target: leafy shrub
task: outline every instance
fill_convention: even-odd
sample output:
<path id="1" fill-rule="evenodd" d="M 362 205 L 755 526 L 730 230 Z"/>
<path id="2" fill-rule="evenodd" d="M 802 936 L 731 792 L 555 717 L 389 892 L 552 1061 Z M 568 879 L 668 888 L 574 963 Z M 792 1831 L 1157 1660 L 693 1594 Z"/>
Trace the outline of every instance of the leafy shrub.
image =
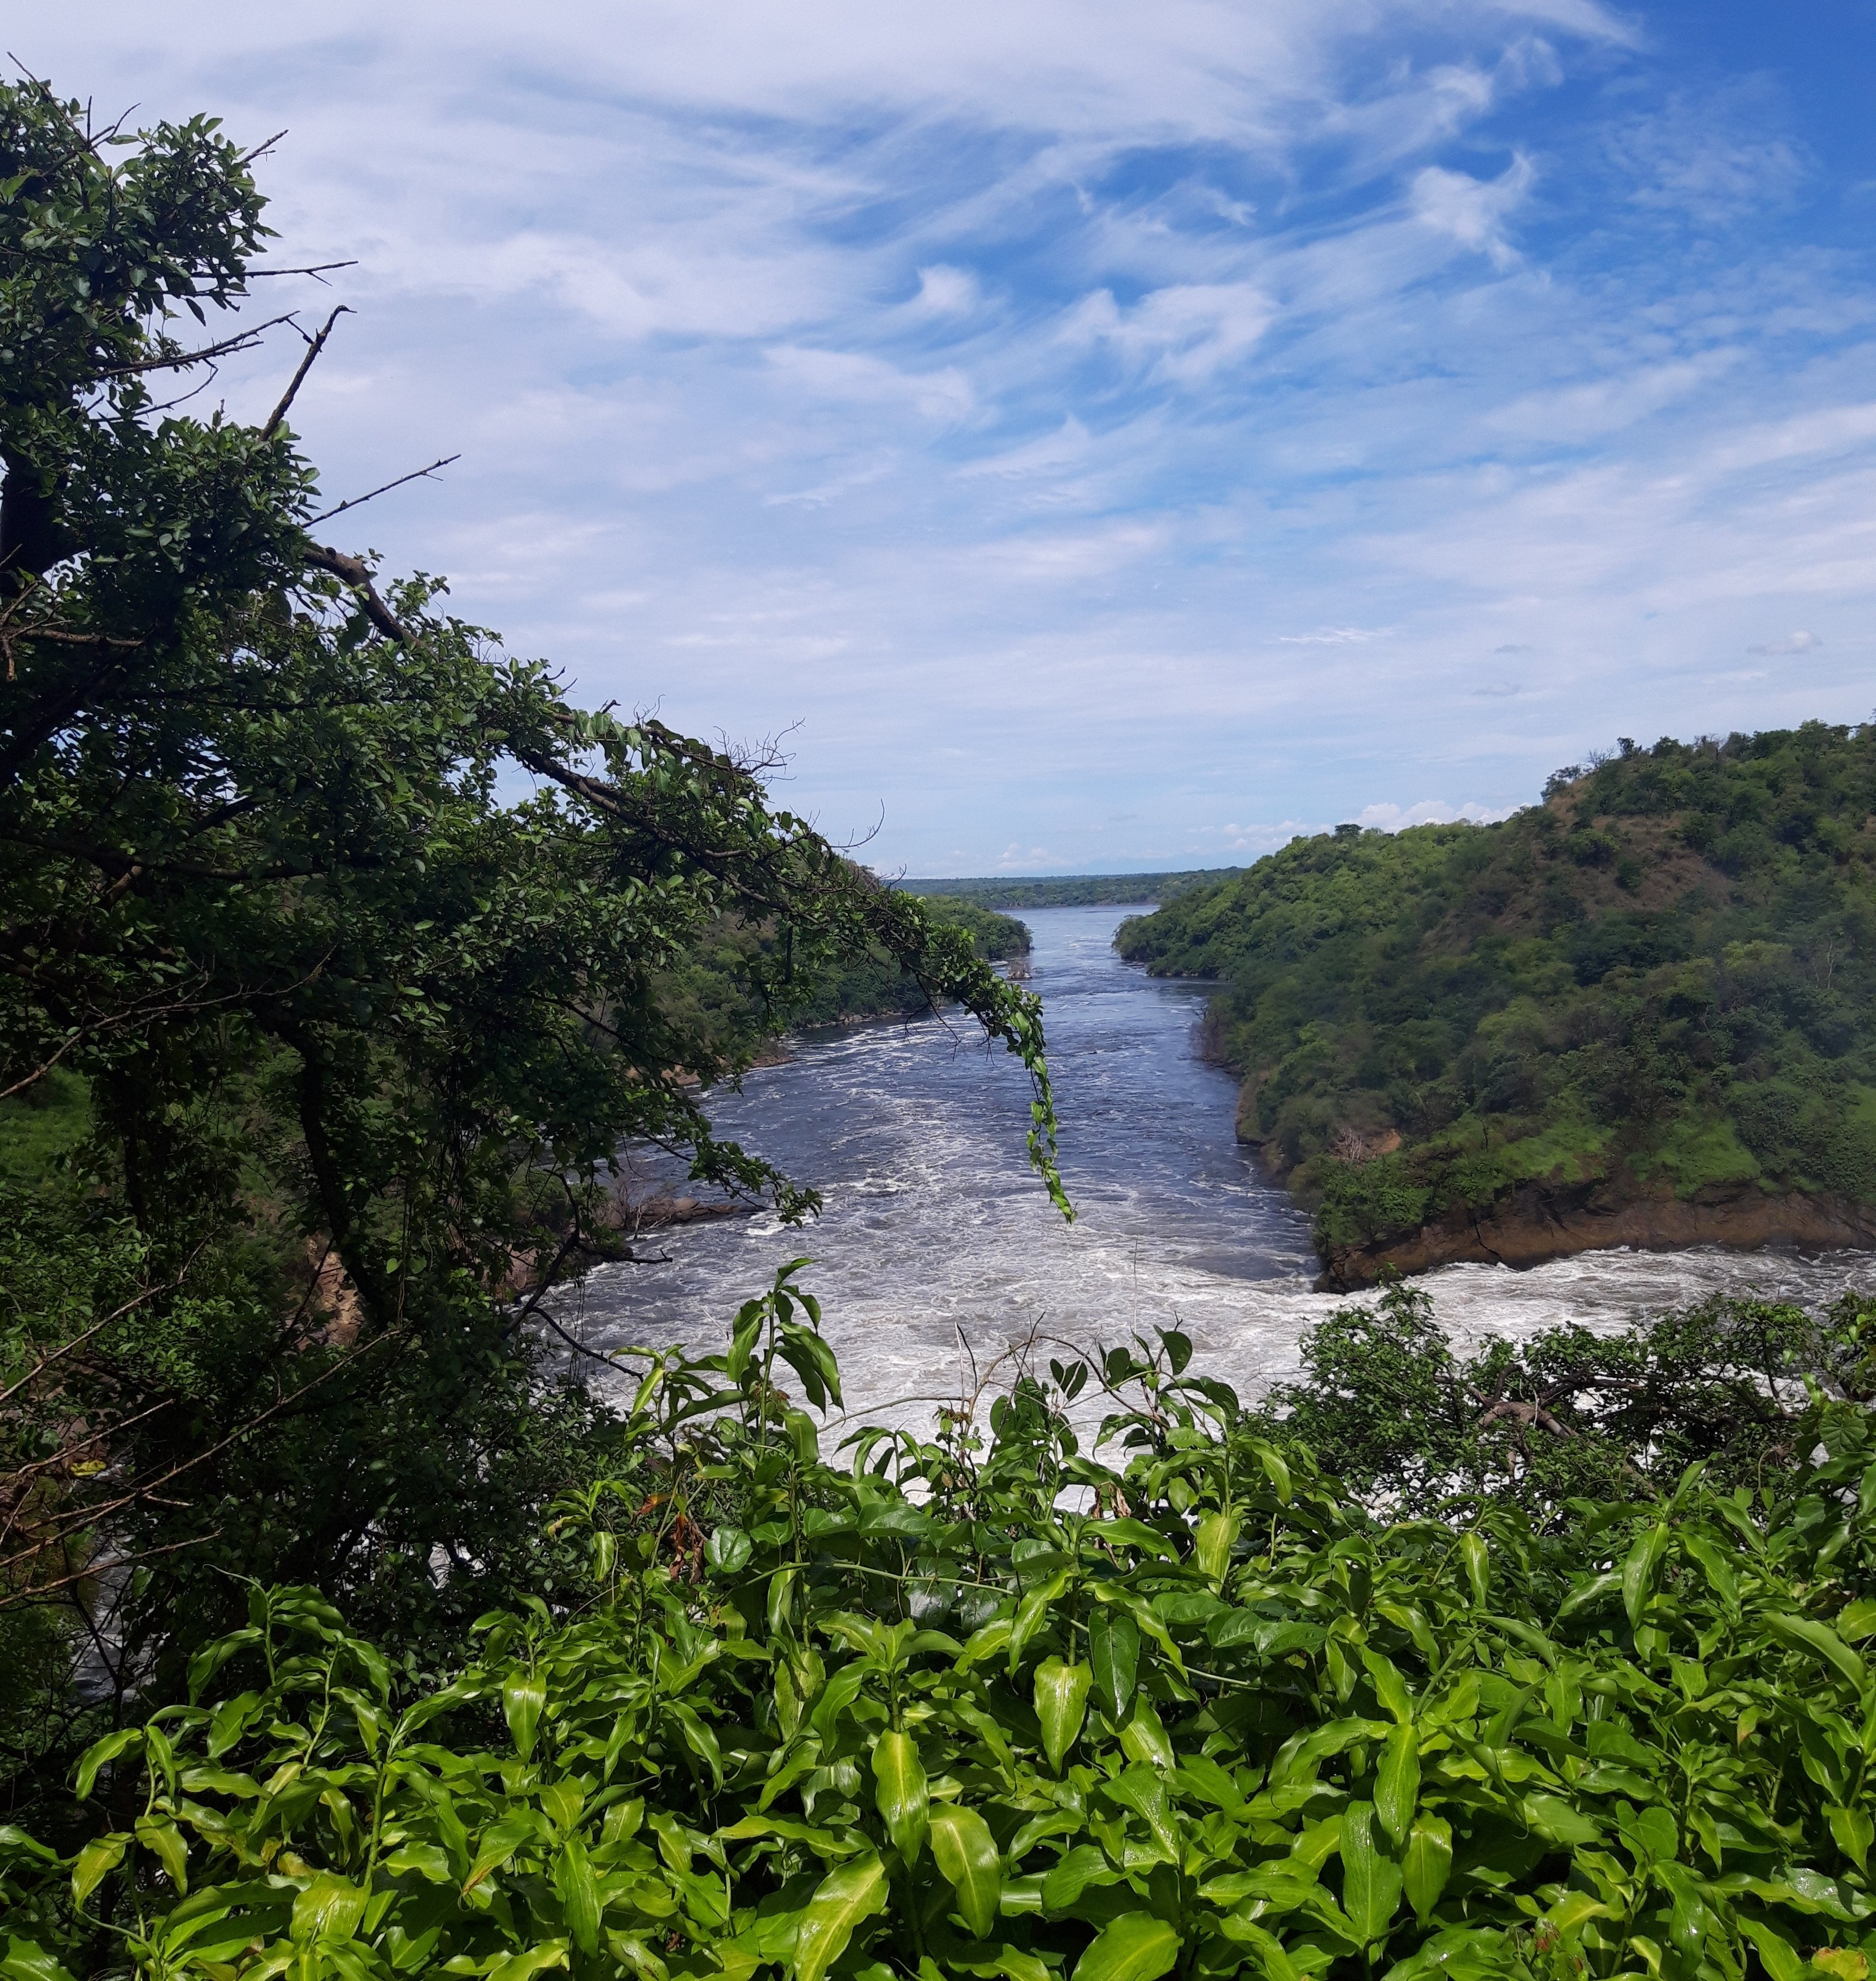
<path id="1" fill-rule="evenodd" d="M 95 1746 L 77 1779 L 81 1825 L 59 1850 L 6 1830 L 10 1974 L 198 1976 L 584 1976 L 1156 1981 L 1162 1976 L 1662 1976 L 1662 1981 L 1853 1981 L 1876 1941 L 1867 1746 L 1876 1686 L 1859 1644 L 1875 1633 L 1876 1469 L 1858 1406 L 1802 1403 L 1784 1463 L 1730 1492 L 1693 1467 L 1670 1492 L 1580 1507 L 1557 1532 L 1488 1497 L 1389 1521 L 1192 1369 L 1178 1333 L 1025 1377 L 993 1408 L 987 1442 L 956 1413 L 933 1437 L 860 1433 L 850 1470 L 822 1458 L 813 1423 L 775 1390 L 779 1363 L 831 1400 L 839 1375 L 789 1273 L 743 1312 L 726 1355 L 649 1358 L 629 1421 L 639 1469 L 563 1512 L 590 1547 L 592 1598 L 571 1617 L 532 1603 L 485 1616 L 459 1670 L 432 1679 L 357 1636 L 314 1590 L 254 1589 L 248 1625 L 197 1657 L 189 1694 Z M 1403 1372 L 1438 1353 L 1425 1314 L 1399 1300 L 1382 1327 Z M 1112 1404 L 1093 1457 L 1070 1417 L 1103 1390 Z"/>

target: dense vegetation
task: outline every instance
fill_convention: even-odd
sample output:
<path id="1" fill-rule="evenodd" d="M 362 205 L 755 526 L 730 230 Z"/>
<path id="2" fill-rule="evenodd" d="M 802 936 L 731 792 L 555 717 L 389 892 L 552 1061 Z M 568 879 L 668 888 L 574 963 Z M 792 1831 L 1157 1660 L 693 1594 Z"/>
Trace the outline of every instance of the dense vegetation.
<path id="1" fill-rule="evenodd" d="M 646 721 L 580 710 L 550 671 L 448 614 L 434 579 L 391 583 L 322 538 L 316 481 L 289 423 L 331 323 L 278 358 L 279 405 L 253 425 L 207 411 L 198 391 L 257 338 L 237 319 L 268 237 L 251 157 L 204 118 L 124 139 L 30 81 L 0 87 L 0 1742 L 22 1780 L 58 1767 L 88 1723 L 173 1693 L 194 1651 L 244 1613 L 244 1578 L 311 1581 L 420 1661 L 491 1602 L 557 1590 L 578 1564 L 543 1510 L 607 1463 L 617 1427 L 547 1358 L 530 1320 L 544 1291 L 620 1240 L 607 1221 L 617 1152 L 636 1137 L 676 1152 L 697 1177 L 807 1216 L 813 1192 L 711 1132 L 707 1101 L 830 971 L 891 964 L 933 997 L 958 1000 L 1030 1070 L 1036 1161 L 1059 1198 L 1038 1004 L 974 953 L 969 932 L 880 885 L 766 794 L 762 769 Z M 730 919 L 773 932 L 780 956 L 747 1023 L 713 1027 L 667 994 L 669 975 Z"/>
<path id="2" fill-rule="evenodd" d="M 946 895 L 968 900 L 988 907 L 1014 908 L 1069 905 L 1134 904 L 1146 901 L 1166 902 L 1196 887 L 1211 885 L 1239 873 L 1241 869 L 1229 867 L 1182 872 L 1113 875 L 988 877 L 974 879 L 920 880 L 914 884 L 927 900 Z"/>
<path id="3" fill-rule="evenodd" d="M 1876 728 L 1806 724 L 1798 731 L 1635 747 L 1553 777 L 1543 802 L 1496 826 L 1433 825 L 1391 835 L 1351 827 L 1294 843 L 1233 880 L 1124 925 L 1120 949 L 1159 971 L 1222 979 L 1213 1022 L 1220 1052 L 1246 1077 L 1240 1131 L 1262 1144 L 1272 1167 L 1321 1202 L 1318 1238 L 1326 1250 L 1411 1233 L 1431 1218 L 1488 1212 L 1528 1185 L 1560 1198 L 1695 1197 L 1725 1192 L 1804 1193 L 1869 1205 L 1876 1193 Z"/>
<path id="4" fill-rule="evenodd" d="M 709 1036 L 727 1055 L 737 1043 L 771 1037 L 778 1008 L 797 1027 L 824 1026 L 864 1017 L 919 1016 L 933 1007 L 930 985 L 882 944 L 795 964 L 789 955 L 787 930 L 732 916 L 704 930 L 678 961 L 656 979 L 660 1006 Z M 962 899 L 929 897 L 922 904 L 933 924 L 963 931 L 980 961 L 1013 963 L 1028 955 L 1030 934 L 1021 922 Z"/>
<path id="5" fill-rule="evenodd" d="M 839 1373 L 790 1270 L 740 1314 L 723 1354 L 640 1356 L 614 1470 L 560 1500 L 550 1530 L 585 1556 L 584 1590 L 484 1614 L 441 1668 L 359 1636 L 314 1590 L 251 1588 L 242 1625 L 197 1655 L 183 1696 L 151 1696 L 22 1826 L 2 1830 L 10 1976 L 128 1972 L 178 1977 L 467 1975 L 1039 1981 L 1505 1976 L 1508 1981 L 1863 1981 L 1876 1934 L 1871 1761 L 1876 1473 L 1867 1413 L 1870 1307 L 1848 1300 L 1821 1321 L 1783 1309 L 1714 1310 L 1679 1322 L 1675 1348 L 1745 1369 L 1777 1343 L 1771 1389 L 1735 1383 L 1758 1433 L 1674 1477 L 1690 1421 L 1672 1385 L 1577 1432 L 1499 1407 L 1516 1382 L 1468 1403 L 1469 1454 L 1441 1481 L 1398 1407 L 1384 1424 L 1345 1383 L 1403 1345 L 1439 1350 L 1420 1295 L 1339 1316 L 1311 1345 L 1314 1429 L 1342 1442 L 1385 1517 L 1319 1470 L 1291 1430 L 1195 1372 L 1179 1335 L 1024 1373 L 991 1408 L 986 1441 L 966 1403 L 930 1439 L 868 1431 L 839 1465 L 774 1379 L 837 1400 Z M 1533 1482 L 1532 1440 L 1598 1453 Z M 1622 1477 L 1617 1499 L 1559 1497 L 1593 1472 Z M 1073 1422 L 1099 1393 L 1108 1411 L 1092 1453 Z M 1656 1347 L 1645 1330 L 1618 1347 L 1645 1369 Z"/>

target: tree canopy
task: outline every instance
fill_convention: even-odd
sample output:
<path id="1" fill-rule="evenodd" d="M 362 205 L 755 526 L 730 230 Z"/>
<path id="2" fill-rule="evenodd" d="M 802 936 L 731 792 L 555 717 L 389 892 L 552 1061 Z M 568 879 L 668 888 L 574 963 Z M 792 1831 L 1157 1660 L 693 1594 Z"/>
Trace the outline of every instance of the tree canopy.
<path id="1" fill-rule="evenodd" d="M 126 136 L 32 81 L 0 92 L 0 1103 L 19 1121 L 79 1116 L 55 1170 L 8 1184 L 0 1411 L 0 1616 L 83 1585 L 113 1616 L 100 1648 L 115 1670 L 185 1652 L 234 1601 L 225 1572 L 318 1579 L 400 1628 L 475 1603 L 543 1547 L 527 1510 L 589 1462 L 594 1409 L 544 1371 L 528 1326 L 546 1288 L 607 1247 L 606 1183 L 622 1143 L 644 1137 L 684 1156 L 697 1178 L 769 1197 L 789 1219 L 812 1213 L 813 1190 L 710 1132 L 707 1100 L 842 959 L 880 962 L 970 1010 L 1035 1084 L 1032 1159 L 1062 1207 L 1039 1005 L 911 897 L 885 887 L 764 791 L 764 767 L 643 718 L 578 707 L 555 671 L 451 614 L 438 579 L 391 578 L 322 534 L 317 479 L 290 423 L 327 331 L 254 315 L 270 241 L 256 162 L 207 116 Z M 746 1023 L 713 1027 L 666 990 L 705 934 L 731 920 L 765 930 Z M 254 424 L 204 408 L 217 372 L 271 331 L 293 338 L 274 411 Z"/>

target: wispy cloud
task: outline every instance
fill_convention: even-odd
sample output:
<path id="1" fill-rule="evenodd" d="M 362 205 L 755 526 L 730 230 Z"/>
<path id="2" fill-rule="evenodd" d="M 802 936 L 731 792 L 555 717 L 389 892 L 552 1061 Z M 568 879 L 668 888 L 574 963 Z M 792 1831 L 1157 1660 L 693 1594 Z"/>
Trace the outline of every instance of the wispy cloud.
<path id="1" fill-rule="evenodd" d="M 1491 816 L 1615 731 L 1651 735 L 1865 714 L 1876 601 L 1876 338 L 1859 138 L 1791 105 L 1819 93 L 1725 68 L 1671 17 L 1577 0 L 1037 0 L 923 9 L 773 0 L 548 0 L 520 17 L 485 0 L 295 10 L 75 0 L 11 32 L 21 58 L 110 109 L 220 112 L 240 135 L 291 135 L 263 171 L 294 258 L 360 257 L 342 291 L 359 309 L 295 410 L 341 491 L 460 448 L 451 480 L 388 496 L 358 521 L 393 561 L 453 573 L 457 608 L 568 666 L 584 692 L 753 737 L 800 721 L 788 798 L 837 832 L 886 822 L 870 854 L 918 870 L 1236 858 L 1338 820 Z M 273 361 L 226 375 L 237 409 L 278 396 Z M 1777 665 L 1715 674 L 1741 648 Z"/>

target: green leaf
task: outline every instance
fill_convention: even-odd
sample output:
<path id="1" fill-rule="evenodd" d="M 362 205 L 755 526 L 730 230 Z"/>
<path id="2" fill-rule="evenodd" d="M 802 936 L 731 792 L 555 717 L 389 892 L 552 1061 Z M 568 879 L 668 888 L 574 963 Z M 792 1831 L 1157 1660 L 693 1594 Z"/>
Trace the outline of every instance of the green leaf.
<path id="1" fill-rule="evenodd" d="M 1490 1580 L 1490 1559 L 1485 1537 L 1476 1530 L 1469 1530 L 1459 1537 L 1459 1547 L 1462 1560 L 1475 1603 L 1482 1606 L 1487 1600 Z"/>
<path id="2" fill-rule="evenodd" d="M 930 1813 L 928 1833 L 933 1858 L 941 1873 L 953 1889 L 958 1909 L 972 1933 L 980 1937 L 987 1936 L 996 1920 L 1001 1883 L 1001 1862 L 995 1840 L 986 1823 L 974 1810 L 942 1804 Z"/>
<path id="3" fill-rule="evenodd" d="M 1876 1826 L 1868 1813 L 1861 1807 L 1829 1806 L 1825 1812 L 1833 1838 L 1843 1852 L 1862 1872 L 1867 1869 L 1867 1856 L 1872 1842 L 1876 1842 Z"/>
<path id="4" fill-rule="evenodd" d="M 187 1894 L 187 1844 L 174 1823 L 161 1817 L 138 1817 L 133 1828 L 137 1842 L 158 1857 L 174 1887 L 179 1894 Z"/>
<path id="5" fill-rule="evenodd" d="M 1761 1613 L 1756 1620 L 1765 1630 L 1791 1648 L 1808 1653 L 1829 1664 L 1860 1691 L 1866 1683 L 1866 1666 L 1861 1656 L 1845 1644 L 1830 1627 L 1814 1620 L 1785 1613 Z"/>
<path id="6" fill-rule="evenodd" d="M 291 1940 L 302 1945 L 314 1942 L 343 1942 L 352 1939 L 363 1915 L 368 1896 L 362 1889 L 331 1873 L 322 1873 L 300 1892 L 293 1905 L 290 1930 Z"/>
<path id="7" fill-rule="evenodd" d="M 1136 1697 L 1133 1712 L 1121 1733 L 1121 1746 L 1129 1758 L 1137 1762 L 1146 1762 L 1163 1770 L 1172 1767 L 1175 1757 L 1172 1741 L 1150 1699 L 1143 1692 Z"/>
<path id="8" fill-rule="evenodd" d="M 1380 1703 L 1399 1725 L 1410 1724 L 1414 1716 L 1413 1703 L 1403 1676 L 1389 1659 L 1371 1650 L 1364 1650 L 1362 1656 Z"/>
<path id="9" fill-rule="evenodd" d="M 1402 1859 L 1404 1890 L 1420 1924 L 1426 1924 L 1449 1880 L 1454 1854 L 1450 1823 L 1438 1816 L 1422 1813 L 1413 1821 Z"/>
<path id="10" fill-rule="evenodd" d="M 1053 1657 L 1039 1666 L 1033 1683 L 1033 1701 L 1043 1733 L 1044 1746 L 1052 1770 L 1059 1775 L 1067 1753 L 1082 1730 L 1092 1682 L 1090 1668 L 1084 1663 L 1066 1664 Z"/>
<path id="11" fill-rule="evenodd" d="M 1088 1621 L 1089 1660 L 1094 1693 L 1112 1720 L 1118 1723 L 1124 1716 L 1135 1691 L 1141 1641 L 1139 1630 L 1133 1618 L 1123 1611 L 1103 1606 L 1096 1608 Z"/>
<path id="12" fill-rule="evenodd" d="M 1382 1852 L 1374 1836 L 1373 1805 L 1362 1800 L 1349 1803 L 1342 1815 L 1341 1850 L 1343 1872 L 1342 1907 L 1363 1945 L 1381 1939 L 1386 1933 L 1399 1903 L 1403 1883 L 1402 1868 Z"/>
<path id="13" fill-rule="evenodd" d="M 1668 1540 L 1669 1530 L 1665 1523 L 1657 1522 L 1635 1540 L 1623 1566 L 1621 1584 L 1624 1604 L 1632 1626 L 1639 1624 Z"/>
<path id="14" fill-rule="evenodd" d="M 562 1902 L 564 1917 L 569 1936 L 581 1952 L 589 1956 L 597 1953 L 602 1909 L 597 1881 L 581 1839 L 570 1835 L 562 1845 L 554 1866 L 554 1886 Z"/>
<path id="15" fill-rule="evenodd" d="M 141 1747 L 145 1736 L 141 1728 L 125 1728 L 104 1736 L 86 1750 L 80 1762 L 76 1780 L 76 1794 L 80 1801 L 88 1798 L 101 1767 L 133 1749 Z"/>
<path id="16" fill-rule="evenodd" d="M 705 1563 L 713 1573 L 727 1576 L 735 1574 L 747 1565 L 753 1554 L 753 1543 L 750 1536 L 740 1527 L 723 1524 L 713 1531 L 704 1548 Z"/>
<path id="17" fill-rule="evenodd" d="M 1741 1916 L 1738 1924 L 1757 1949 L 1770 1981 L 1804 1981 L 1805 1963 L 1796 1949 L 1770 1924 L 1763 1921 Z"/>
<path id="18" fill-rule="evenodd" d="M 545 1700 L 545 1680 L 538 1674 L 517 1670 L 505 1677 L 501 1688 L 504 1716 L 516 1750 L 524 1760 L 531 1758 Z"/>
<path id="19" fill-rule="evenodd" d="M 538 1833 L 539 1820 L 531 1810 L 508 1815 L 489 1825 L 479 1840 L 474 1862 L 462 1888 L 465 1894 L 496 1869 L 506 1863 L 524 1843 Z"/>
<path id="20" fill-rule="evenodd" d="M 820 1981 L 846 1950 L 856 1929 L 865 1919 L 884 1909 L 887 1897 L 887 1881 L 883 1864 L 876 1853 L 870 1853 L 834 1869 L 817 1886 L 806 1909 L 797 1936 L 793 1964 L 794 1981 Z"/>
<path id="21" fill-rule="evenodd" d="M 1384 1828 L 1397 1845 L 1405 1842 L 1417 1808 L 1421 1780 L 1419 1736 L 1412 1723 L 1397 1726 L 1387 1737 L 1377 1774 L 1374 1808 Z"/>
<path id="22" fill-rule="evenodd" d="M 1175 1966 L 1180 1952 L 1179 1936 L 1172 1925 L 1146 1912 L 1136 1910 L 1109 1922 L 1081 1956 L 1073 1970 L 1073 1981 L 1158 1981 Z"/>
<path id="23" fill-rule="evenodd" d="M 73 1977 L 54 1956 L 35 1943 L 8 1935 L 5 1956 L 0 1959 L 0 1981 L 73 1981 Z"/>
<path id="24" fill-rule="evenodd" d="M 1222 1512 L 1211 1514 L 1198 1523 L 1194 1533 L 1194 1559 L 1202 1574 L 1215 1584 L 1221 1583 L 1229 1566 L 1232 1550 L 1239 1532 L 1239 1521 L 1236 1515 Z"/>
<path id="25" fill-rule="evenodd" d="M 71 1876 L 74 1903 L 81 1906 L 103 1878 L 121 1862 L 131 1839 L 128 1834 L 118 1833 L 93 1840 L 79 1851 Z"/>
<path id="26" fill-rule="evenodd" d="M 927 1779 L 915 1741 L 903 1731 L 888 1731 L 880 1735 L 873 1750 L 872 1763 L 875 1780 L 875 1804 L 895 1849 L 908 1867 L 916 1863 L 926 1837 L 930 1806 Z"/>

